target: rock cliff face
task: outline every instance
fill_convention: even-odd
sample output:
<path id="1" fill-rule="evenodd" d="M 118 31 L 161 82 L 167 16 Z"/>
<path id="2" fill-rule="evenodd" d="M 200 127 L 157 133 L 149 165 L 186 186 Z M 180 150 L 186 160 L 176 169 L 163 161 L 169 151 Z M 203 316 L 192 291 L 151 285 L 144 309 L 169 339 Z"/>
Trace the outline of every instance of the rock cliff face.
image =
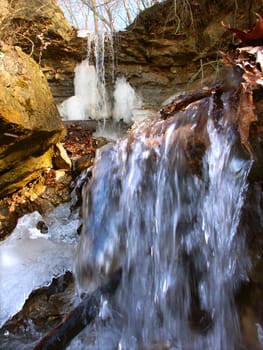
<path id="1" fill-rule="evenodd" d="M 28 49 L 28 53 L 32 53 L 32 49 L 36 49 L 40 46 L 48 43 L 49 39 L 57 40 L 61 39 L 68 41 L 73 37 L 75 32 L 74 30 L 65 19 L 62 11 L 57 5 L 55 0 L 36 0 L 32 1 L 20 0 L 0 0 L 1 9 L 3 10 L 0 16 L 1 32 L 1 39 L 10 44 L 21 46 L 23 46 L 24 50 Z"/>
<path id="2" fill-rule="evenodd" d="M 228 2 L 203 0 L 198 2 L 191 0 L 187 2 L 167 0 L 141 13 L 127 30 L 115 34 L 113 38 L 114 54 L 114 62 L 112 62 L 112 52 L 109 47 L 105 46 L 105 62 L 106 82 L 111 90 L 112 84 L 112 68 L 114 63 L 115 78 L 119 76 L 124 76 L 141 96 L 145 104 L 157 108 L 170 96 L 208 85 L 221 78 L 221 63 L 219 59 L 219 50 L 225 50 L 232 41 L 232 35 L 222 26 L 221 22 L 233 25 L 239 28 L 251 28 L 256 20 L 255 12 L 263 13 L 263 6 L 260 1 L 252 0 L 242 3 L 232 0 Z M 74 94 L 73 78 L 76 65 L 87 56 L 87 39 L 77 38 L 76 33 L 67 23 L 60 12 L 51 0 L 43 2 L 43 0 L 32 1 L 32 11 L 18 12 L 12 19 L 12 25 L 18 28 L 19 35 L 24 38 L 18 42 L 26 53 L 31 53 L 34 58 L 40 65 L 47 78 L 53 95 L 57 104 Z M 14 8 L 23 8 L 23 0 L 18 0 Z M 47 10 L 40 16 L 41 1 Z"/>
<path id="3" fill-rule="evenodd" d="M 62 12 L 53 0 L 37 0 L 29 2 L 24 0 L 0 0 L 1 9 L 0 22 L 0 88 L 0 123 L 1 127 L 0 148 L 0 198 L 15 191 L 39 176 L 42 171 L 53 166 L 52 161 L 54 155 L 53 146 L 64 137 L 65 131 L 45 77 L 37 63 L 41 63 L 42 53 L 51 42 L 61 42 L 65 44 L 75 36 L 75 31 L 66 21 Z"/>
<path id="4" fill-rule="evenodd" d="M 191 0 L 187 2 L 181 1 L 166 0 L 141 13 L 131 25 L 125 31 L 117 33 L 113 36 L 115 77 L 124 76 L 142 97 L 145 104 L 159 108 L 160 104 L 172 95 L 206 86 L 221 78 L 221 63 L 219 59 L 219 50 L 225 50 L 232 41 L 232 35 L 222 26 L 221 22 L 245 29 L 252 27 L 256 20 L 255 13 L 263 13 L 262 1 L 252 0 L 243 3 L 233 0 L 227 2 L 203 0 L 198 2 Z M 2 31 L 1 37 L 18 45 L 38 62 L 47 78 L 53 95 L 57 104 L 74 94 L 73 80 L 75 65 L 85 58 L 87 54 L 87 44 L 86 39 L 76 38 L 76 32 L 66 21 L 54 0 L 34 0 L 29 4 L 23 0 L 11 1 L 1 0 L 3 12 L 9 11 L 10 15 L 7 20 L 0 19 L 1 26 L 5 29 L 12 27 L 13 31 L 11 38 L 7 30 Z M 107 85 L 112 86 L 112 51 L 105 47 L 105 64 Z"/>
<path id="5" fill-rule="evenodd" d="M 27 182 L 35 178 L 44 169 L 52 166 L 52 157 L 53 153 L 52 146 L 58 142 L 64 135 L 64 128 L 55 105 L 46 80 L 43 74 L 36 63 L 18 47 L 13 48 L 8 46 L 3 45 L 0 52 L 1 56 L 0 63 L 0 123 L 1 127 L 0 146 L 0 197 L 14 191 L 15 189 L 23 187 Z"/>
<path id="6" fill-rule="evenodd" d="M 57 66 L 62 67 L 66 74 L 66 90 L 72 91 L 73 85 L 74 68 L 77 62 L 82 60 L 83 56 L 74 49 L 74 41 L 76 36 L 76 32 L 73 28 L 66 20 L 61 10 L 57 5 L 55 0 L 36 0 L 32 1 L 18 0 L 14 1 L 10 0 L 0 0 L 1 9 L 3 9 L 0 19 L 1 32 L 0 33 L 0 39 L 10 45 L 16 45 L 22 48 L 23 51 L 33 57 L 36 62 L 43 66 L 43 70 L 52 86 L 53 78 L 58 75 Z M 64 79 L 62 80 L 57 94 L 59 99 L 64 100 Z M 47 47 L 49 60 L 47 65 L 42 65 L 42 59 L 43 53 L 47 51 Z M 74 56 L 73 63 L 68 66 L 67 62 L 71 60 L 72 51 Z M 49 74 L 50 69 L 54 72 L 54 76 Z M 67 76 L 68 69 L 70 71 Z"/>
<path id="7" fill-rule="evenodd" d="M 207 86 L 221 78 L 221 64 L 219 58 L 219 50 L 225 50 L 232 41 L 231 36 L 221 24 L 222 21 L 227 24 L 235 25 L 239 28 L 250 28 L 256 20 L 255 12 L 262 13 L 263 9 L 262 1 L 248 1 L 244 3 L 233 1 L 197 1 L 182 2 L 178 1 L 177 9 L 173 0 L 169 0 L 156 5 L 142 13 L 126 31 L 116 35 L 116 48 L 118 60 L 117 67 L 117 74 L 124 75 L 142 96 L 147 104 L 159 105 L 171 95 Z"/>
<path id="8" fill-rule="evenodd" d="M 172 0 L 167 0 L 141 13 L 130 27 L 125 31 L 116 33 L 113 38 L 115 57 L 114 63 L 115 77 L 124 76 L 142 97 L 145 104 L 159 108 L 160 104 L 172 95 L 203 87 L 212 83 L 221 78 L 221 63 L 219 59 L 219 50 L 225 50 L 232 41 L 232 35 L 222 26 L 221 21 L 243 29 L 252 27 L 256 20 L 255 12 L 263 13 L 263 6 L 261 2 L 253 0 L 242 3 L 232 0 L 227 2 L 203 0 L 198 2 L 192 0 L 187 2 L 177 1 L 178 5 Z M 42 53 L 41 66 L 47 77 L 56 102 L 60 102 L 74 94 L 73 87 L 74 68 L 79 61 L 87 56 L 86 39 L 74 38 L 65 47 L 65 42 L 50 40 L 50 43 Z M 112 53 L 106 46 L 105 55 L 106 80 L 110 88 L 112 84 Z"/>

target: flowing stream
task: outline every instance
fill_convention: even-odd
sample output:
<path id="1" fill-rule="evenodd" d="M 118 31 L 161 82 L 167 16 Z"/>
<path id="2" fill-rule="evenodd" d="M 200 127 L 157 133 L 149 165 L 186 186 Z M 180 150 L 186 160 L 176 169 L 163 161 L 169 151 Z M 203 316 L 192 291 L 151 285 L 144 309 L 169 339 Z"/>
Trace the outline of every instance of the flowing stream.
<path id="1" fill-rule="evenodd" d="M 105 146 L 98 155 L 93 171 L 93 177 L 85 188 L 84 223 L 75 264 L 75 272 L 79 291 L 91 292 L 106 281 L 112 272 L 122 267 L 122 283 L 111 300 L 102 300 L 101 319 L 83 331 L 70 345 L 69 349 L 127 349 L 234 350 L 239 349 L 240 335 L 239 317 L 235 304 L 235 293 L 241 282 L 247 279 L 249 261 L 244 234 L 239 226 L 241 212 L 247 187 L 246 181 L 252 162 L 242 155 L 237 134 L 232 126 L 235 115 L 225 93 L 220 105 L 224 107 L 219 114 L 214 96 L 189 106 L 184 112 L 165 120 L 146 120 L 117 143 Z"/>

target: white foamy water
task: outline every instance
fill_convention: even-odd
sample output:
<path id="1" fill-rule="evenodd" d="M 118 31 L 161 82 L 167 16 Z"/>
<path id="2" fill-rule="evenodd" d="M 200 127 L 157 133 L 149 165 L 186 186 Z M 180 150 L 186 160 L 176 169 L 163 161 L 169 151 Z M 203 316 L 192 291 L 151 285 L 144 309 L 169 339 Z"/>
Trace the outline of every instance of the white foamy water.
<path id="1" fill-rule="evenodd" d="M 149 117 L 149 112 L 142 110 L 142 102 L 130 84 L 124 77 L 120 77 L 115 80 L 114 51 L 112 38 L 109 34 L 102 32 L 96 33 L 85 32 L 81 33 L 87 37 L 87 58 L 75 67 L 74 88 L 74 95 L 62 102 L 58 107 L 61 117 L 66 120 L 85 120 L 89 119 L 102 120 L 113 119 L 113 126 L 120 121 L 130 124 L 136 120 Z M 108 54 L 111 62 L 108 65 L 112 64 L 112 82 L 114 86 L 114 91 L 109 91 L 106 85 L 105 76 L 105 66 L 104 62 L 105 50 L 105 41 L 108 45 Z M 91 61 L 94 55 L 94 63 Z M 100 134 L 103 131 L 99 130 Z"/>
<path id="2" fill-rule="evenodd" d="M 31 292 L 35 289 L 49 284 L 54 276 L 58 276 L 67 271 L 71 271 L 74 257 L 77 238 L 76 232 L 79 225 L 79 219 L 69 217 L 69 205 L 62 205 L 53 212 L 44 218 L 37 212 L 26 215 L 19 219 L 17 226 L 9 238 L 0 243 L 0 314 L 0 326 L 21 309 L 25 301 Z M 39 221 L 44 221 L 48 227 L 48 233 L 43 234 L 35 227 Z"/>
<path id="3" fill-rule="evenodd" d="M 113 128 L 115 123 L 121 121 L 127 124 L 132 124 L 133 121 L 149 117 L 149 113 L 141 108 L 142 106 L 142 102 L 134 90 L 124 77 L 116 79 L 113 95 L 113 100 L 111 104 L 108 97 L 111 94 L 106 90 L 105 81 L 100 79 L 95 66 L 89 64 L 88 58 L 76 67 L 74 80 L 75 94 L 71 97 L 61 103 L 58 107 L 60 113 L 63 119 L 70 120 L 85 120 L 89 119 L 100 120 L 106 120 L 113 117 Z"/>
<path id="4" fill-rule="evenodd" d="M 236 134 L 227 123 L 232 119 L 231 110 L 226 109 L 220 122 L 213 120 L 216 106 L 212 97 L 197 106 L 189 106 L 184 113 L 167 120 L 147 121 L 139 125 L 130 135 L 113 145 L 108 145 L 101 150 L 94 165 L 93 176 L 85 191 L 84 224 L 75 266 L 75 272 L 80 290 L 92 291 L 107 280 L 107 276 L 118 267 L 122 266 L 122 280 L 119 288 L 109 304 L 109 319 L 106 325 L 99 320 L 85 331 L 70 344 L 69 349 L 106 349 L 133 350 L 158 348 L 187 350 L 222 349 L 234 350 L 238 344 L 240 333 L 238 316 L 234 298 L 235 292 L 242 281 L 246 280 L 249 261 L 244 235 L 238 230 L 241 211 L 247 186 L 245 182 L 252 162 L 236 155 Z M 191 144 L 201 134 L 203 142 L 207 139 L 207 146 Z M 194 155 L 203 148 L 203 153 Z"/>
<path id="5" fill-rule="evenodd" d="M 75 68 L 75 76 L 74 80 L 75 94 L 63 102 L 58 106 L 59 111 L 63 119 L 70 120 L 83 120 L 90 119 L 101 120 L 109 118 L 110 114 L 107 94 L 106 92 L 105 85 L 100 80 L 94 66 L 89 64 L 88 60 L 85 60 Z"/>
<path id="6" fill-rule="evenodd" d="M 113 119 L 116 121 L 124 120 L 123 121 L 128 124 L 132 124 L 131 123 L 135 114 L 135 109 L 140 108 L 142 103 L 136 94 L 134 89 L 131 86 L 126 80 L 127 79 L 123 78 L 118 78 L 115 84 L 114 97 Z"/>

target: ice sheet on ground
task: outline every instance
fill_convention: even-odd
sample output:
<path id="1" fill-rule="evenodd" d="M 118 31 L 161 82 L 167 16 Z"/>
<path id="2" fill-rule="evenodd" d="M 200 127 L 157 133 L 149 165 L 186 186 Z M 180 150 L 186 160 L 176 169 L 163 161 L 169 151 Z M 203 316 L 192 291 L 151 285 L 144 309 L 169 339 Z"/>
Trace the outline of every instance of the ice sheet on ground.
<path id="1" fill-rule="evenodd" d="M 74 256 L 77 237 L 76 231 L 79 224 L 78 218 L 72 219 L 66 216 L 69 212 L 69 207 L 62 205 L 44 219 L 37 211 L 20 218 L 16 227 L 11 236 L 0 244 L 0 327 L 11 317 L 20 310 L 31 291 L 39 287 L 49 284 L 54 276 L 57 276 L 68 270 L 72 270 Z M 42 234 L 36 227 L 37 223 L 42 219 L 47 225 L 49 229 L 47 234 Z"/>

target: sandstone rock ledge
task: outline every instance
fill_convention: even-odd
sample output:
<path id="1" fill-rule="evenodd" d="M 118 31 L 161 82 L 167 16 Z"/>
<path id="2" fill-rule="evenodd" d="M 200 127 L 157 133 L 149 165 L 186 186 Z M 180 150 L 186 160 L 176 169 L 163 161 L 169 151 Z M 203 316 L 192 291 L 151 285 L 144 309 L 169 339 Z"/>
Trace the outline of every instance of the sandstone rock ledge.
<path id="1" fill-rule="evenodd" d="M 20 48 L 2 45 L 0 49 L 0 122 L 1 127 L 0 136 L 0 198 L 22 187 L 31 180 L 37 177 L 42 170 L 46 168 L 52 167 L 52 160 L 53 152 L 52 147 L 64 137 L 65 131 L 45 78 L 38 66 L 28 55 L 24 54 Z"/>

